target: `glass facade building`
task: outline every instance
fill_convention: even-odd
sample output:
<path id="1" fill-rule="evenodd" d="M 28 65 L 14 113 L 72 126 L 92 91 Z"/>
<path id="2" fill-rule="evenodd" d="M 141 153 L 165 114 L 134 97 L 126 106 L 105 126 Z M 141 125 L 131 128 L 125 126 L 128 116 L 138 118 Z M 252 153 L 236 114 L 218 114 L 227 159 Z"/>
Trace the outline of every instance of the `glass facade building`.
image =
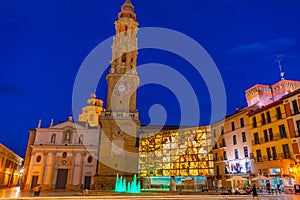
<path id="1" fill-rule="evenodd" d="M 139 176 L 144 178 L 144 189 L 149 188 L 147 189 L 156 188 L 167 189 L 171 183 L 171 177 L 175 177 L 173 180 L 178 188 L 181 186 L 185 189 L 197 189 L 206 187 L 207 183 L 207 177 L 214 175 L 213 156 L 211 153 L 212 147 L 210 127 L 198 127 L 164 131 L 156 133 L 146 133 L 140 134 L 139 161 Z"/>

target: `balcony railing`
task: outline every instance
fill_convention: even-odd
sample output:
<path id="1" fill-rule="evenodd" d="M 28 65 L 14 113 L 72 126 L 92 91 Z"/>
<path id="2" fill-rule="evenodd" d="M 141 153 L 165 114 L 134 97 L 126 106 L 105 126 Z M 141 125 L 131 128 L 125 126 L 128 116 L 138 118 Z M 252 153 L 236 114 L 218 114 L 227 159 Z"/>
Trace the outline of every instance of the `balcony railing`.
<path id="1" fill-rule="evenodd" d="M 110 118 L 115 119 L 127 118 L 130 119 L 137 120 L 139 116 L 137 112 L 132 112 L 134 113 L 128 112 L 111 112 L 105 111 L 107 112 L 102 112 L 101 115 L 102 118 L 107 118 L 112 119 Z"/>
<path id="2" fill-rule="evenodd" d="M 219 144 L 220 148 L 226 147 L 226 144 L 223 144 L 221 143 Z"/>
<path id="3" fill-rule="evenodd" d="M 266 138 L 265 137 L 261 137 L 255 140 L 252 140 L 252 145 L 262 144 L 267 142 L 274 141 L 281 139 L 283 139 L 287 138 L 287 136 L 283 137 L 282 138 L 281 134 L 277 133 L 278 134 L 273 134 L 273 138 L 268 137 L 266 141 Z"/>
<path id="4" fill-rule="evenodd" d="M 222 175 L 216 175 L 216 179 L 222 179 Z"/>
<path id="5" fill-rule="evenodd" d="M 220 157 L 220 161 L 226 161 L 227 159 L 227 157 Z"/>
<path id="6" fill-rule="evenodd" d="M 291 154 L 289 153 L 281 153 L 270 157 L 266 156 L 256 157 L 254 157 L 254 161 L 257 162 L 265 162 L 277 160 L 288 159 L 293 159 Z"/>
<path id="7" fill-rule="evenodd" d="M 296 115 L 300 113 L 299 110 L 300 109 L 296 110 L 291 109 L 291 115 Z"/>

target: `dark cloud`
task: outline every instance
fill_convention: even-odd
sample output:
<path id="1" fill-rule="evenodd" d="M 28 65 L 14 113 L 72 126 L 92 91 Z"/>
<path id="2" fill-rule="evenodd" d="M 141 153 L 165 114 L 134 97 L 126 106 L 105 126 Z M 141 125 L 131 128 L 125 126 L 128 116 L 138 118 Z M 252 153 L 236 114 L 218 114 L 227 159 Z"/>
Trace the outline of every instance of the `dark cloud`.
<path id="1" fill-rule="evenodd" d="M 245 44 L 241 44 L 229 50 L 229 54 L 234 55 L 257 55 L 266 54 L 272 53 L 270 54 L 278 53 L 286 51 L 295 46 L 298 44 L 298 41 L 294 39 L 290 38 L 279 38 L 277 39 L 265 42 L 258 42 Z"/>
<path id="2" fill-rule="evenodd" d="M 279 51 L 287 49 L 297 45 L 298 43 L 295 39 L 289 38 L 279 38 L 268 42 L 267 44 L 266 42 L 266 45 L 270 51 Z"/>
<path id="3" fill-rule="evenodd" d="M 25 95 L 24 91 L 21 87 L 7 84 L 3 83 L 0 83 L 0 93 L 9 94 L 9 95 L 18 96 L 23 96 Z"/>
<path id="4" fill-rule="evenodd" d="M 252 43 L 248 44 L 245 44 L 239 45 L 229 51 L 230 54 L 235 54 L 233 55 L 239 54 L 243 55 L 250 54 L 260 54 L 266 52 L 268 48 L 262 43 Z"/>

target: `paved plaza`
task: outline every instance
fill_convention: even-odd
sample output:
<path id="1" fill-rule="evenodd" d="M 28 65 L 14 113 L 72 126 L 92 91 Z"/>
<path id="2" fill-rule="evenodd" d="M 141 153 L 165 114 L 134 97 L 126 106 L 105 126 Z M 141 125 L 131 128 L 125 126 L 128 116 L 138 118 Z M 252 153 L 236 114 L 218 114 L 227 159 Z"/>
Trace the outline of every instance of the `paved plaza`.
<path id="1" fill-rule="evenodd" d="M 101 193 L 97 196 L 78 196 L 78 192 L 70 192 L 60 191 L 50 192 L 42 191 L 40 197 L 33 197 L 33 192 L 21 192 L 18 186 L 13 188 L 0 189 L 0 199 L 16 199 L 20 200 L 25 199 L 23 200 L 36 199 L 42 200 L 61 199 L 67 200 L 78 199 L 87 199 L 91 200 L 98 199 L 110 199 L 123 200 L 127 199 L 146 200 L 150 199 L 161 200 L 165 199 L 168 200 L 187 199 L 185 200 L 214 199 L 221 199 L 225 200 L 234 199 L 238 200 L 238 199 L 242 200 L 253 199 L 253 196 L 225 195 L 208 195 L 204 193 L 203 194 L 191 193 L 192 194 L 186 193 L 187 194 L 170 193 L 166 192 L 162 193 L 159 192 L 155 193 L 128 194 L 120 193 L 113 193 L 105 192 Z M 276 195 L 260 196 L 259 199 L 262 200 L 295 200 L 300 199 L 300 195 L 291 195 L 283 194 L 281 195 Z"/>

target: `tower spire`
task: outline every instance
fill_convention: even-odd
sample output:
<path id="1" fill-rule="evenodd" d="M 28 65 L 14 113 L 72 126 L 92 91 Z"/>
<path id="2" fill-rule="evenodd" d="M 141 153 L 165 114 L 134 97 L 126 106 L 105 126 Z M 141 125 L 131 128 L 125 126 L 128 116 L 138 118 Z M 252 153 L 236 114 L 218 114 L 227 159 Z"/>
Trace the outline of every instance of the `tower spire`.
<path id="1" fill-rule="evenodd" d="M 126 0 L 124 4 L 128 4 L 132 5 L 132 4 L 131 0 Z"/>
<path id="2" fill-rule="evenodd" d="M 126 0 L 122 6 L 121 8 L 121 12 L 118 15 L 119 20 L 121 18 L 130 18 L 136 21 L 136 14 L 134 12 L 134 7 L 131 1 L 132 0 Z"/>

